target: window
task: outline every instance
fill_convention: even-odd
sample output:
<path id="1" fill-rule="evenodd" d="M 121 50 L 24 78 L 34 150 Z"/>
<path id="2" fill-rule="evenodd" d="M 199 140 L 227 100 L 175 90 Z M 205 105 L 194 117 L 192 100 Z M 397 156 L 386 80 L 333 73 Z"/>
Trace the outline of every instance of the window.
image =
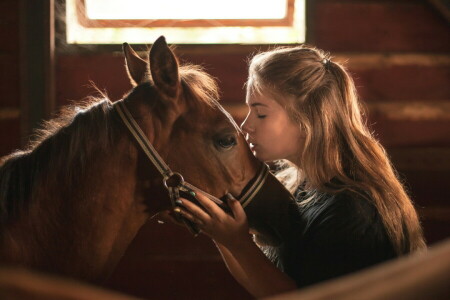
<path id="1" fill-rule="evenodd" d="M 165 35 L 170 43 L 188 44 L 231 43 L 251 44 L 278 43 L 299 43 L 304 42 L 305 32 L 304 17 L 305 13 L 303 0 L 188 0 L 66 0 L 66 29 L 67 43 L 74 44 L 111 44 L 127 42 L 132 43 L 151 43 L 161 35 Z"/>

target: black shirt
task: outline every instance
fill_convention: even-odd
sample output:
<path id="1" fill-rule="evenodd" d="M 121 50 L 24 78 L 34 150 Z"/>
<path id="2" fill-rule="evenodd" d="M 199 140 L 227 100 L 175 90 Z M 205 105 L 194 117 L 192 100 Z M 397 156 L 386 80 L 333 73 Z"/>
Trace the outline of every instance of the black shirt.
<path id="1" fill-rule="evenodd" d="M 377 209 L 367 199 L 346 193 L 335 195 L 326 195 L 305 206 L 299 205 L 301 216 L 300 225 L 291 238 L 280 247 L 276 249 L 269 250 L 272 254 L 266 253 L 269 248 L 265 249 L 266 254 L 288 275 L 296 281 L 299 288 L 350 273 L 393 258 L 397 256 L 386 232 Z M 297 192 L 296 197 L 298 203 L 304 200 L 301 192 Z"/>

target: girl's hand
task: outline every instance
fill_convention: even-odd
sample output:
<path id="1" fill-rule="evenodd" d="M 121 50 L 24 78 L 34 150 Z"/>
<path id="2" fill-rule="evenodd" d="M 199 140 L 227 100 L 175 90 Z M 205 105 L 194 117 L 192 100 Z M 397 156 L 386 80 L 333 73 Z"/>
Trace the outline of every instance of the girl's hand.
<path id="1" fill-rule="evenodd" d="M 197 224 L 202 231 L 217 242 L 225 246 L 234 248 L 243 238 L 250 238 L 249 229 L 246 215 L 240 203 L 230 195 L 228 198 L 228 204 L 231 210 L 232 214 L 228 214 L 215 203 L 211 200 L 201 193 L 197 193 L 196 198 L 205 210 L 204 210 L 187 199 L 181 198 L 177 204 L 183 207 L 179 209 L 175 209 L 175 212 L 179 212 L 184 217 Z"/>

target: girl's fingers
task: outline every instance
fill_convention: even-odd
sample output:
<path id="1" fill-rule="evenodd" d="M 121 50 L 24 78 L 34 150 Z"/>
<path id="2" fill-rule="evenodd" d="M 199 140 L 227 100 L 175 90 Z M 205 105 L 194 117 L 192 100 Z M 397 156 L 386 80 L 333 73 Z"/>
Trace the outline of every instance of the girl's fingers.
<path id="1" fill-rule="evenodd" d="M 199 207 L 187 199 L 181 198 L 177 200 L 177 204 L 181 205 L 186 210 L 195 217 L 205 222 L 209 220 L 211 218 L 209 214 Z"/>
<path id="2" fill-rule="evenodd" d="M 215 203 L 207 197 L 202 193 L 201 192 L 197 192 L 196 194 L 196 198 L 199 202 L 206 210 L 209 214 L 215 218 L 216 218 L 222 214 L 225 214 L 225 212 Z"/>
<path id="3" fill-rule="evenodd" d="M 185 210 L 178 207 L 174 209 L 174 212 L 179 214 L 190 221 L 199 225 L 203 225 L 204 224 L 203 221 L 193 215 L 189 212 Z"/>
<path id="4" fill-rule="evenodd" d="M 237 221 L 243 220 L 247 217 L 246 216 L 245 212 L 242 206 L 238 200 L 234 198 L 231 194 L 227 194 L 228 198 L 228 204 L 232 212 L 234 217 Z"/>

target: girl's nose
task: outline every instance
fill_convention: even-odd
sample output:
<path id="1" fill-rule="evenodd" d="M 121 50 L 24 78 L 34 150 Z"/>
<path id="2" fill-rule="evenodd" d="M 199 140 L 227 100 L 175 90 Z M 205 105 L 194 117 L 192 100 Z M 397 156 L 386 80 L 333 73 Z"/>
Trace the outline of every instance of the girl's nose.
<path id="1" fill-rule="evenodd" d="M 251 125 L 249 120 L 250 114 L 248 114 L 244 121 L 243 121 L 241 125 L 241 129 L 246 133 L 252 133 L 254 131 L 252 126 Z"/>

